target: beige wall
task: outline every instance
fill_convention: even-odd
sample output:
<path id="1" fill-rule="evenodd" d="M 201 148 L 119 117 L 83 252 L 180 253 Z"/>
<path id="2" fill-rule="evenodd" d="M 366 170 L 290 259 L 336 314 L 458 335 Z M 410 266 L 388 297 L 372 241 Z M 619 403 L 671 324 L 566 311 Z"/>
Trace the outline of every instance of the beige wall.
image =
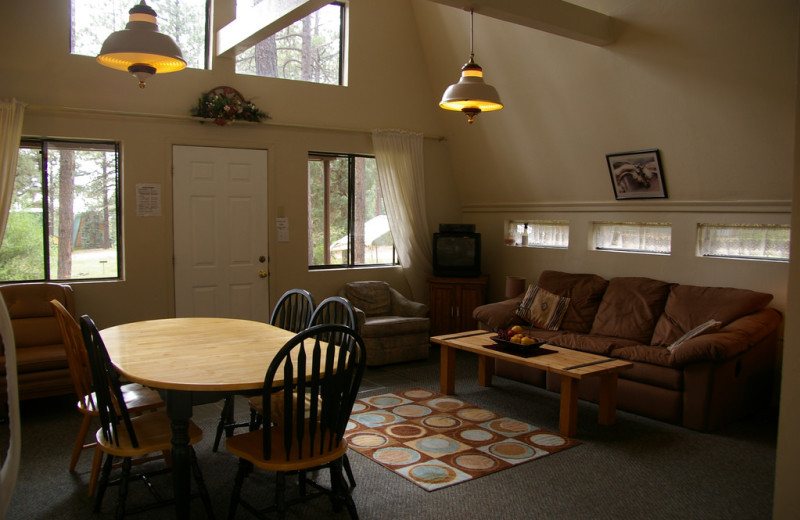
<path id="1" fill-rule="evenodd" d="M 505 275 L 519 275 L 534 281 L 543 269 L 592 272 L 605 276 L 647 276 L 680 283 L 740 287 L 774 293 L 774 307 L 786 310 L 788 265 L 783 263 L 696 258 L 694 250 L 697 223 L 790 223 L 798 4 L 793 1 L 674 0 L 669 2 L 581 0 L 573 2 L 615 17 L 620 28 L 618 41 L 602 48 L 481 16 L 479 8 L 475 16 L 475 60 L 483 66 L 486 80 L 497 88 L 507 108 L 499 112 L 479 115 L 475 124 L 465 125 L 462 118 L 445 120 L 447 136 L 453 143 L 453 172 L 461 198 L 464 221 L 476 223 L 483 236 L 485 270 L 491 274 L 490 295 L 494 300 L 503 296 Z M 433 85 L 438 89 L 453 81 L 457 66 L 467 58 L 469 15 L 425 0 L 413 1 Z M 660 149 L 669 199 L 615 201 L 604 154 L 650 148 Z M 672 255 L 666 257 L 589 251 L 589 228 L 592 221 L 669 222 L 673 227 Z M 570 222 L 570 246 L 566 251 L 512 248 L 503 245 L 504 222 L 509 219 L 561 218 Z"/>
<path id="2" fill-rule="evenodd" d="M 50 0 L 39 2 L 4 2 L 0 31 L 0 48 L 29 48 L 25 58 L 6 51 L 0 57 L 0 67 L 5 71 L 0 82 L 0 98 L 15 97 L 28 103 L 23 130 L 25 136 L 111 139 L 122 143 L 124 280 L 104 283 L 74 282 L 78 311 L 92 314 L 101 327 L 128 321 L 174 315 L 172 256 L 171 150 L 173 145 L 236 147 L 268 150 L 268 193 L 263 195 L 269 211 L 270 295 L 272 302 L 287 288 L 305 287 L 319 299 L 337 293 L 346 281 L 361 279 L 385 279 L 408 295 L 409 289 L 399 268 L 374 268 L 309 272 L 307 265 L 306 161 L 308 150 L 372 154 L 370 130 L 374 128 L 400 128 L 432 135 L 442 134 L 433 111 L 425 108 L 429 93 L 413 18 L 406 2 L 362 0 L 352 1 L 349 87 L 338 87 L 233 75 L 231 60 L 218 60 L 213 71 L 190 70 L 151 78 L 143 91 L 130 75 L 98 66 L 92 58 L 68 55 L 68 2 Z M 271 124 L 235 124 L 224 128 L 186 118 L 201 93 L 219 85 L 232 85 L 272 116 Z M 452 191 L 447 141 L 425 138 L 426 189 L 433 194 Z M 136 217 L 135 192 L 136 183 L 154 183 L 162 185 L 163 208 L 161 217 Z M 431 199 L 428 210 L 432 224 L 460 219 L 458 200 L 451 197 L 445 200 Z M 275 218 L 280 214 L 289 218 L 290 243 L 276 242 Z M 380 51 L 371 42 L 386 36 Z M 122 113 L 159 114 L 153 117 L 129 116 Z M 398 83 L 397 70 L 403 70 L 404 80 Z"/>

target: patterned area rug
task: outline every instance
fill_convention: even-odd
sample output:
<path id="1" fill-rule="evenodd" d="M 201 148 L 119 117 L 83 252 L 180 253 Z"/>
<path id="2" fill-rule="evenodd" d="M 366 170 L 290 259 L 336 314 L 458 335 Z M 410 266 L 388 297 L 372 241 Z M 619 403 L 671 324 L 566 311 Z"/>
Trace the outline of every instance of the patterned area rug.
<path id="1" fill-rule="evenodd" d="M 356 400 L 346 434 L 350 448 L 370 458 L 428 491 L 437 490 L 549 455 L 580 444 L 579 442 L 530 424 L 515 420 L 472 405 L 454 397 L 418 388 L 400 392 L 384 394 Z"/>

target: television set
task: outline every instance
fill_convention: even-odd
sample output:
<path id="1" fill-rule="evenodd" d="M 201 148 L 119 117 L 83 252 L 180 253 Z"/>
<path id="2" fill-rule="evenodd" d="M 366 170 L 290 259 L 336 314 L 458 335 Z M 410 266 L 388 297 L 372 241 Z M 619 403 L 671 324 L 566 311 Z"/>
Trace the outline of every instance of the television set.
<path id="1" fill-rule="evenodd" d="M 481 239 L 479 233 L 469 232 L 439 232 L 433 234 L 433 272 L 435 276 L 444 277 L 477 277 L 481 275 Z"/>

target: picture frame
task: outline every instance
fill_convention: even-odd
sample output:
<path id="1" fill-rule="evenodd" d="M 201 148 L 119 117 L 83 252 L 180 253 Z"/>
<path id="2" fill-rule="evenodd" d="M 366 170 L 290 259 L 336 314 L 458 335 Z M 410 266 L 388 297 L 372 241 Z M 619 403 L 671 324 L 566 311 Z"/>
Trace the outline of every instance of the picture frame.
<path id="1" fill-rule="evenodd" d="M 667 192 L 660 157 L 659 149 L 648 149 L 644 150 L 607 154 L 606 158 L 616 200 L 630 199 L 667 198 Z"/>

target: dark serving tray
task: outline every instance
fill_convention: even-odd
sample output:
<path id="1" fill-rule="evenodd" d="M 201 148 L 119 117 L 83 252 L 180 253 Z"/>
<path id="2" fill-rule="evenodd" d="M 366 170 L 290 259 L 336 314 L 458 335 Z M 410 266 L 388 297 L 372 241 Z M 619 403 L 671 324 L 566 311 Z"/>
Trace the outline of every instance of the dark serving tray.
<path id="1" fill-rule="evenodd" d="M 490 339 L 498 344 L 509 348 L 517 351 L 526 352 L 533 351 L 539 348 L 547 342 L 545 341 L 539 341 L 527 345 L 523 345 L 519 343 L 515 343 L 507 340 L 502 339 L 498 336 L 493 336 L 488 339 Z"/>

